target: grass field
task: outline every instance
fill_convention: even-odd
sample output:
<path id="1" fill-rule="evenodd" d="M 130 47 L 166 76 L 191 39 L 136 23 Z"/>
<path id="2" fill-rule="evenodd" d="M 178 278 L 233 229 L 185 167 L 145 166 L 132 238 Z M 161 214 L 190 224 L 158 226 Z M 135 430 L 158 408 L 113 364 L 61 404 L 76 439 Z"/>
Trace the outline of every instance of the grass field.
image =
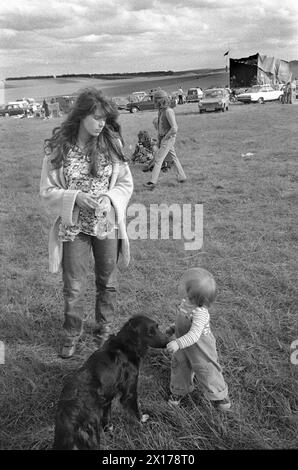
<path id="1" fill-rule="evenodd" d="M 297 143 L 298 107 L 273 103 L 264 105 L 232 105 L 229 112 L 199 115 L 197 104 L 178 106 L 176 112 L 179 128 L 176 149 L 189 179 L 183 186 L 175 181 L 174 171 L 161 175 L 158 187 L 149 193 L 141 185 L 149 178 L 137 168 L 132 167 L 135 189 L 131 202 L 145 203 L 204 203 L 204 243 L 201 251 L 184 251 L 183 240 L 131 240 L 132 261 L 127 270 L 119 268 L 119 310 L 113 325 L 116 330 L 131 314 L 144 313 L 156 319 L 164 328 L 173 321 L 175 308 L 178 302 L 177 281 L 185 268 L 195 266 L 205 267 L 214 274 L 218 285 L 218 296 L 211 310 L 211 324 L 218 343 L 218 350 L 233 404 L 233 411 L 223 416 L 217 414 L 197 389 L 180 409 L 173 409 L 166 404 L 170 372 L 170 356 L 164 351 L 150 351 L 142 366 L 139 391 L 141 407 L 151 415 L 150 421 L 142 426 L 129 421 L 117 402 L 113 411 L 114 435 L 102 437 L 102 448 L 110 450 L 140 449 L 153 450 L 238 449 L 292 449 L 297 447 L 298 409 L 298 366 L 290 362 L 290 344 L 298 338 L 297 319 L 297 169 Z M 1 422 L 0 439 L 2 449 L 50 449 L 52 444 L 55 406 L 61 390 L 64 377 L 79 366 L 94 349 L 90 333 L 87 328 L 78 355 L 67 361 L 57 358 L 57 351 L 63 316 L 63 305 L 61 275 L 48 274 L 47 237 L 52 218 L 39 199 L 39 180 L 43 155 L 43 141 L 60 120 L 39 121 L 31 119 L 1 119 L 0 124 L 1 148 L 1 221 L 2 230 L 1 251 L 2 256 L 0 338 L 5 343 L 5 364 L 0 365 Z M 147 129 L 153 134 L 152 122 L 155 112 L 133 114 L 123 113 L 121 119 L 127 152 L 132 154 L 139 130 Z M 94 309 L 94 279 L 91 268 L 86 303 L 91 317 Z"/>

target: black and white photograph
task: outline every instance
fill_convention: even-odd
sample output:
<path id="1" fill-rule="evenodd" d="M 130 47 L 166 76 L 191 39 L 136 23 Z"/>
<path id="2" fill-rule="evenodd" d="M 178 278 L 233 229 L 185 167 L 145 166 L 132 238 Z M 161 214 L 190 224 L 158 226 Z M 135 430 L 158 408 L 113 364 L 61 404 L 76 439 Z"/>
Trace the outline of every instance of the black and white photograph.
<path id="1" fill-rule="evenodd" d="M 83 465 L 90 456 L 97 465 L 118 465 L 132 468 L 141 465 L 198 466 L 213 456 L 237 456 L 236 450 L 257 457 L 259 451 L 298 450 L 298 274 L 298 1 L 292 0 L 84 0 L 0 0 L 0 159 L 1 163 L 0 206 L 1 241 L 0 378 L 0 451 L 30 451 L 30 458 L 60 456 L 62 450 L 83 451 Z"/>

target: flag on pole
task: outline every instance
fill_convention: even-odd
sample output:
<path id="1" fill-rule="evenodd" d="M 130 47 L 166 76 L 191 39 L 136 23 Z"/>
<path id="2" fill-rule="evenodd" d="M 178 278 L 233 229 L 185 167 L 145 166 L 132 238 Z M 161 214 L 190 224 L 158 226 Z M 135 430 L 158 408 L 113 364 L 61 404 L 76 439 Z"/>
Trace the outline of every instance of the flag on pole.
<path id="1" fill-rule="evenodd" d="M 228 51 L 223 55 L 225 56 L 229 54 L 229 51 Z"/>

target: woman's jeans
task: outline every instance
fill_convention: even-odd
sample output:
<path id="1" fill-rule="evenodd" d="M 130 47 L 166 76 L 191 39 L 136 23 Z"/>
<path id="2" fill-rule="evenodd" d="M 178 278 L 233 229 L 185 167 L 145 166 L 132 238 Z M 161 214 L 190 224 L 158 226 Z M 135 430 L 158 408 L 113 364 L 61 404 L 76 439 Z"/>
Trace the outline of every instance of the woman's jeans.
<path id="1" fill-rule="evenodd" d="M 81 233 L 75 237 L 74 241 L 63 242 L 63 257 L 62 261 L 64 286 L 63 290 L 65 306 L 65 319 L 63 327 L 70 336 L 81 334 L 85 317 L 84 304 L 87 281 L 90 263 L 90 251 L 92 250 L 94 259 L 95 269 L 96 294 L 95 315 L 95 319 L 98 324 L 102 324 L 111 321 L 116 308 L 117 297 L 116 288 L 116 276 L 119 240 L 117 230 L 114 239 L 109 238 L 105 239 L 99 239 L 95 237 Z"/>
<path id="2" fill-rule="evenodd" d="M 155 184 L 157 183 L 163 162 L 168 155 L 172 157 L 175 167 L 177 175 L 179 181 L 183 181 L 186 180 L 186 176 L 184 172 L 181 164 L 176 154 L 174 146 L 176 138 L 175 137 L 171 137 L 167 139 L 163 138 L 160 143 L 160 147 L 157 152 L 155 156 L 155 162 L 151 178 L 151 182 Z"/>

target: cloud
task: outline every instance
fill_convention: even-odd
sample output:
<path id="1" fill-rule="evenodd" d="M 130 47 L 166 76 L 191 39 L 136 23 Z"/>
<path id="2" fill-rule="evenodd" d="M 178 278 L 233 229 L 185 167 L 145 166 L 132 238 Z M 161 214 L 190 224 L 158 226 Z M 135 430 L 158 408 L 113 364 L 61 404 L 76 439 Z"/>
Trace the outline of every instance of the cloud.
<path id="1" fill-rule="evenodd" d="M 127 10 L 137 11 L 144 10 L 148 10 L 153 8 L 155 3 L 154 0 L 126 0 L 126 2 L 124 2 L 125 5 Z M 121 2 L 122 4 L 123 5 L 123 2 Z"/>
<path id="2" fill-rule="evenodd" d="M 43 0 L 11 0 L 0 5 L 0 59 L 4 69 L 13 74 L 13 60 L 17 61 L 18 66 L 24 62 L 24 74 L 29 74 L 26 69 L 29 55 L 31 70 L 40 70 L 43 56 L 47 58 L 43 71 L 50 64 L 52 68 L 57 67 L 56 73 L 63 73 L 70 70 L 75 73 L 86 72 L 119 72 L 164 69 L 178 70 L 199 67 L 224 66 L 222 57 L 224 52 L 229 48 L 233 57 L 240 57 L 258 52 L 270 55 L 274 55 L 290 60 L 296 58 L 297 40 L 298 3 L 294 1 L 285 0 L 281 3 L 277 0 L 204 0 L 117 0 L 47 0 L 46 7 Z M 8 57 L 13 50 L 13 59 Z"/>

